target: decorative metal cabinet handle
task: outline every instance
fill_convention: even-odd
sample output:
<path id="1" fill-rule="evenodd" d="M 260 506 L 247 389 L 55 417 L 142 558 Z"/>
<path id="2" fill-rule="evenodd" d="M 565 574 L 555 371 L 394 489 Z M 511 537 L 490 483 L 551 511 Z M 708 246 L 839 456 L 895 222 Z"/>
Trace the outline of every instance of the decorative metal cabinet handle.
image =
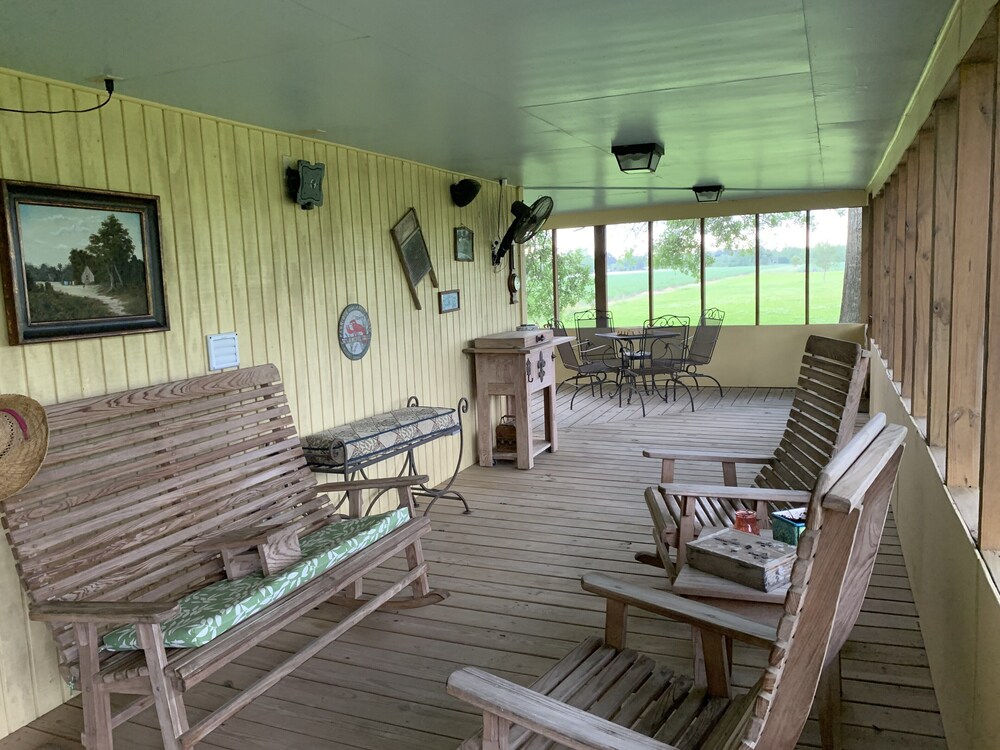
<path id="1" fill-rule="evenodd" d="M 536 337 L 536 343 L 539 343 L 545 340 L 545 335 L 543 334 L 537 334 Z"/>
<path id="2" fill-rule="evenodd" d="M 528 383 L 534 382 L 534 378 L 532 377 L 531 370 L 531 361 L 528 359 L 525 360 L 527 381 Z"/>
<path id="3" fill-rule="evenodd" d="M 546 364 L 544 358 L 544 353 L 540 352 L 538 360 L 537 367 L 538 376 L 540 380 L 544 380 L 545 374 Z"/>

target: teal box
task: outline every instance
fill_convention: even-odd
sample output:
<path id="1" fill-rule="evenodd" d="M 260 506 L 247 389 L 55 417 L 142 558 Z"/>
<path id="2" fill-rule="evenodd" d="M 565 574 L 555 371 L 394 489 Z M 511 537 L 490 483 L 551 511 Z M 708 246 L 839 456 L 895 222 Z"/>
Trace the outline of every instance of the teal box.
<path id="1" fill-rule="evenodd" d="M 806 508 L 772 512 L 770 516 L 772 523 L 772 534 L 774 539 L 791 545 L 797 545 L 799 537 L 806 526 L 805 520 L 807 512 Z"/>

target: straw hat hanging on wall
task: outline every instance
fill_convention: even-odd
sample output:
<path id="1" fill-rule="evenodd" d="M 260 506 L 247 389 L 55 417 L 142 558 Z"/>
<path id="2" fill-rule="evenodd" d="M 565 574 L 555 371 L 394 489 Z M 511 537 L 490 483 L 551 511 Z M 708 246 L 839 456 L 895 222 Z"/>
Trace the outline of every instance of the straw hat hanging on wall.
<path id="1" fill-rule="evenodd" d="M 37 472 L 46 454 L 48 445 L 48 427 L 44 408 L 37 402 L 25 396 L 6 394 L 0 396 L 0 499 L 5 499 L 22 489 Z"/>

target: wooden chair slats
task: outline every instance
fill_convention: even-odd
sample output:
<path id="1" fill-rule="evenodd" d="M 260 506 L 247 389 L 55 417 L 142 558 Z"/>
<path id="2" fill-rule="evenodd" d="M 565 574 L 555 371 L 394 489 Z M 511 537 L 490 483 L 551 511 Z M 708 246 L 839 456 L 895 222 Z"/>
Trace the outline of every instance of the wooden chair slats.
<path id="1" fill-rule="evenodd" d="M 560 686 L 591 664 L 586 680 L 578 679 L 571 693 L 526 689 L 471 668 L 457 671 L 448 680 L 449 693 L 481 709 L 489 732 L 488 742 L 470 741 L 461 747 L 526 748 L 570 747 L 582 750 L 605 750 L 609 748 L 717 750 L 793 750 L 806 723 L 825 663 L 839 648 L 856 621 L 873 567 L 905 438 L 906 428 L 889 425 L 879 415 L 821 470 L 809 502 L 806 527 L 798 546 L 789 590 L 783 601 L 775 604 L 781 612 L 777 627 L 771 628 L 728 611 L 690 602 L 668 593 L 594 574 L 583 577 L 583 589 L 607 598 L 605 634 L 613 654 L 593 638 L 587 641 L 582 663 L 578 646 L 571 670 L 563 669 L 557 682 L 542 676 L 535 685 Z M 629 606 L 691 624 L 699 633 L 706 675 L 699 681 L 663 671 L 626 648 L 625 625 Z M 726 638 L 769 646 L 770 652 L 761 677 L 748 693 L 734 698 L 731 681 L 732 645 Z M 839 688 L 827 683 L 839 698 Z M 619 725 L 633 730 L 622 734 Z"/>
<path id="2" fill-rule="evenodd" d="M 793 401 L 782 437 L 772 457 L 764 463 L 752 482 L 753 486 L 767 489 L 812 491 L 822 468 L 851 437 L 867 371 L 867 354 L 858 344 L 811 335 L 806 344 Z M 696 535 L 710 529 L 732 526 L 737 510 L 755 510 L 762 525 L 769 525 L 768 512 L 792 507 L 785 503 L 753 503 L 704 496 L 696 501 L 691 532 Z M 735 461 L 718 452 L 700 457 L 690 450 L 677 452 L 650 449 L 647 455 L 655 455 L 662 460 L 661 476 L 666 483 L 672 481 L 675 461 L 720 461 L 726 485 L 736 483 Z M 681 532 L 681 503 L 664 495 L 664 508 L 673 521 L 675 531 L 654 528 L 659 564 L 668 570 L 678 572 L 673 563 L 664 558 L 664 544 L 681 548 L 689 542 L 688 532 Z M 636 558 L 644 562 L 657 562 L 647 553 L 638 553 Z M 678 559 L 684 560 L 687 555 L 679 554 Z"/>
<path id="3" fill-rule="evenodd" d="M 89 438 L 85 444 L 78 443 L 59 452 L 49 468 L 45 482 L 58 482 L 72 477 L 74 471 L 84 471 L 103 467 L 102 461 L 110 458 L 119 463 L 157 451 L 180 450 L 220 436 L 218 407 L 212 400 L 201 403 L 208 411 L 179 418 L 162 411 L 156 424 L 144 428 L 139 432 L 125 430 L 113 433 L 106 432 L 100 437 Z M 272 399 L 230 404 L 226 407 L 226 433 L 234 433 L 242 427 L 258 433 L 264 422 L 269 432 L 292 425 L 291 415 L 284 400 Z M 123 427 L 128 423 L 119 421 Z"/>
<path id="4" fill-rule="evenodd" d="M 294 484 L 307 482 L 308 475 L 293 466 L 266 460 L 275 456 L 275 452 L 266 446 L 247 455 L 247 461 L 213 473 L 209 469 L 189 482 L 179 477 L 173 480 L 154 479 L 152 485 L 115 494 L 113 488 L 98 484 L 88 494 L 103 487 L 108 494 L 83 505 L 74 498 L 74 509 L 65 511 L 63 517 L 50 515 L 42 519 L 32 517 L 12 528 L 11 535 L 22 548 L 23 555 L 36 555 L 51 549 L 72 552 L 77 550 L 61 546 L 70 540 L 86 543 L 86 538 L 80 539 L 81 532 L 98 533 L 110 523 L 136 522 L 139 528 L 160 523 L 181 510 L 175 506 L 192 492 L 204 493 L 206 500 L 221 501 L 225 498 L 244 500 L 258 498 L 258 502 L 267 502 L 267 494 L 286 484 L 294 491 Z M 45 537 L 39 537 L 34 533 L 36 523 L 44 527 Z M 87 510 L 102 513 L 97 518 Z M 303 485 L 303 492 L 308 493 L 308 485 Z M 165 485 L 159 493 L 155 487 Z"/>
<path id="5" fill-rule="evenodd" d="M 231 442 L 223 438 L 206 441 L 205 451 L 176 452 L 168 458 L 166 453 L 159 453 L 160 465 L 152 464 L 141 475 L 135 471 L 135 461 L 120 465 L 109 464 L 110 481 L 101 479 L 88 483 L 67 487 L 63 484 L 65 494 L 52 497 L 48 503 L 44 494 L 29 506 L 12 509 L 7 528 L 16 529 L 25 523 L 40 523 L 45 524 L 60 523 L 75 506 L 102 503 L 109 511 L 120 505 L 126 505 L 159 496 L 167 489 L 175 490 L 185 484 L 193 484 L 206 477 L 210 480 L 221 472 L 235 473 L 236 467 L 212 471 L 212 461 L 221 461 L 232 455 Z M 294 427 L 283 427 L 269 433 L 247 435 L 241 462 L 248 464 L 282 453 L 288 443 L 292 448 L 297 444 L 289 440 L 294 434 Z M 59 485 L 50 485 L 46 490 L 51 496 L 58 492 Z M 114 493 L 106 499 L 100 491 Z"/>
<path id="6" fill-rule="evenodd" d="M 115 418 L 180 402 L 191 402 L 201 397 L 229 393 L 240 390 L 272 386 L 281 380 L 276 366 L 268 364 L 162 384 L 106 396 L 99 396 L 45 407 L 49 420 L 58 424 L 60 431 L 83 425 L 89 425 L 103 418 Z"/>

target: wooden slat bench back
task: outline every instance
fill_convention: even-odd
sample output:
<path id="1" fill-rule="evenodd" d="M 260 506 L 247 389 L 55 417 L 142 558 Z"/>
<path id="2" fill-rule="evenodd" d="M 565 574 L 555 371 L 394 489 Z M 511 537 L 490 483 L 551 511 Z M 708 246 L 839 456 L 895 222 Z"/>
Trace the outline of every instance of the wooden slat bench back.
<path id="1" fill-rule="evenodd" d="M 439 602 L 448 594 L 430 588 L 420 540 L 429 530 L 429 518 L 413 519 L 412 487 L 429 480 L 423 475 L 317 485 L 306 463 L 276 367 L 264 365 L 47 407 L 51 447 L 39 473 L 24 490 L 0 503 L 5 529 L 29 603 L 29 618 L 50 624 L 65 677 L 79 679 L 84 711 L 84 745 L 91 750 L 112 750 L 114 728 L 154 704 L 165 750 L 190 750 L 216 728 L 371 613 L 384 606 L 409 607 Z M 257 611 L 243 610 L 198 645 L 166 649 L 165 629 L 183 610 L 182 598 L 226 577 L 241 578 L 260 566 L 274 573 L 299 554 L 299 539 L 333 522 L 345 524 L 330 529 L 332 540 L 346 534 L 336 558 L 334 548 L 303 561 L 298 585 L 272 590 Z M 182 693 L 332 596 L 350 606 L 350 613 L 190 727 Z M 364 592 L 364 577 L 391 558 L 404 553 L 406 568 L 376 594 Z M 396 490 L 400 507 L 391 513 L 363 520 L 362 492 Z M 106 631 L 132 625 L 139 649 L 114 654 L 99 650 Z M 341 520 L 323 492 L 347 493 L 351 520 Z M 112 694 L 138 695 L 133 703 L 113 711 Z"/>
<path id="2" fill-rule="evenodd" d="M 868 358 L 864 349 L 856 343 L 813 335 L 807 339 L 790 415 L 773 461 L 762 468 L 754 481 L 754 486 L 777 489 L 812 490 L 822 469 L 836 451 L 843 447 L 852 436 L 867 372 Z"/>
<path id="3" fill-rule="evenodd" d="M 314 475 L 306 466 L 277 369 L 272 364 L 47 407 L 51 438 L 49 452 L 40 472 L 25 490 L 0 504 L 6 531 L 20 575 L 32 603 L 51 601 L 172 601 L 225 576 L 218 552 L 195 550 L 196 542 L 212 535 L 263 521 L 289 521 L 317 508 L 323 499 L 317 497 Z M 68 674 L 79 658 L 71 626 L 57 623 L 53 627 L 63 669 Z"/>

